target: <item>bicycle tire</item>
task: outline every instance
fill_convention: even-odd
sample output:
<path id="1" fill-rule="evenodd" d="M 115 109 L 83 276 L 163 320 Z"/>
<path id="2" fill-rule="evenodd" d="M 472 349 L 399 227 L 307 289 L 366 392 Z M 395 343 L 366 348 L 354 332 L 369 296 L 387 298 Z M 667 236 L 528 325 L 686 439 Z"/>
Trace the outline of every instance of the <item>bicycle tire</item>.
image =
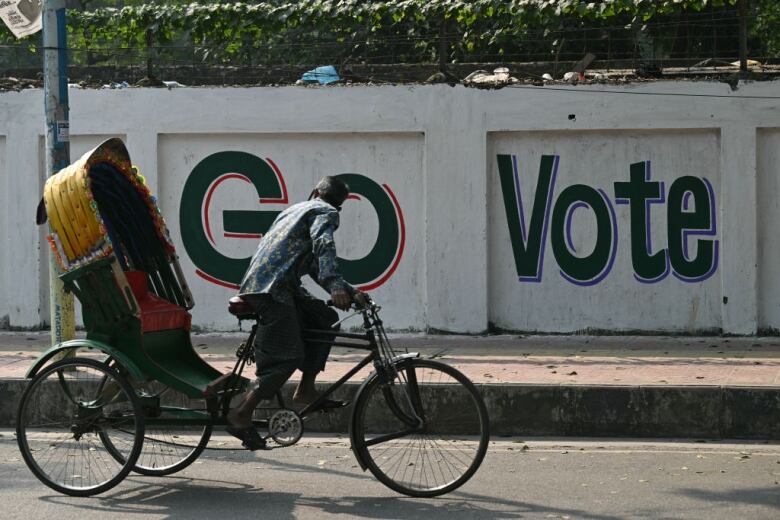
<path id="1" fill-rule="evenodd" d="M 213 429 L 211 425 L 206 425 L 201 432 L 198 443 L 194 445 L 185 445 L 173 440 L 163 440 L 160 436 L 176 437 L 163 433 L 163 429 L 155 429 L 146 431 L 142 448 L 137 461 L 132 468 L 133 472 L 147 476 L 164 476 L 176 473 L 186 468 L 198 459 L 208 445 Z M 154 456 L 148 452 L 164 450 L 164 446 L 171 446 L 175 448 L 192 448 L 185 455 L 177 458 L 176 462 L 159 466 L 154 462 L 148 460 Z M 124 458 L 117 449 L 109 436 L 101 432 L 100 438 L 109 453 L 119 462 L 123 462 Z"/>
<path id="2" fill-rule="evenodd" d="M 128 475 L 140 453 L 144 435 L 144 417 L 140 403 L 128 381 L 112 368 L 96 360 L 83 358 L 70 358 L 48 365 L 32 379 L 24 391 L 17 410 L 17 440 L 23 459 L 32 472 L 42 483 L 61 493 L 73 496 L 89 496 L 104 492 L 114 487 Z M 102 455 L 91 435 L 117 424 L 124 425 L 134 434 L 124 463 L 112 464 L 105 462 L 112 457 Z M 56 473 L 51 469 L 52 459 L 65 451 L 61 470 Z M 101 373 L 103 377 L 79 378 L 79 374 L 86 374 L 88 370 Z M 104 479 L 95 485 L 79 485 L 93 477 Z M 56 394 L 43 386 L 53 386 L 57 383 L 62 393 Z M 105 392 L 106 382 L 109 378 L 116 386 Z M 56 373 L 57 381 L 45 384 L 49 377 Z M 89 457 L 86 463 L 77 464 L 76 459 Z M 91 401 L 83 396 L 91 393 Z M 69 475 L 72 483 L 66 483 Z M 117 399 L 120 392 L 125 395 Z M 108 406 L 111 413 L 105 413 Z M 55 418 L 44 415 L 53 414 Z"/>
<path id="3" fill-rule="evenodd" d="M 164 424 L 146 426 L 141 452 L 132 470 L 139 474 L 147 476 L 165 476 L 179 472 L 191 465 L 202 454 L 209 442 L 213 428 L 211 424 L 206 424 L 201 431 L 198 442 L 192 445 L 184 445 L 180 440 L 185 432 L 180 430 L 166 428 Z M 100 439 L 107 450 L 118 462 L 122 463 L 125 459 L 109 435 L 105 432 L 99 432 Z M 168 390 L 167 387 L 156 392 L 154 396 L 158 398 Z M 116 432 L 119 437 L 128 432 Z M 190 448 L 189 451 L 182 452 L 181 448 Z"/>
<path id="4" fill-rule="evenodd" d="M 376 374 L 364 384 L 356 398 L 350 433 L 353 450 L 360 464 L 391 490 L 413 497 L 432 497 L 449 493 L 466 483 L 479 468 L 487 451 L 489 439 L 489 419 L 483 399 L 472 382 L 455 368 L 437 361 L 416 358 L 403 360 L 396 364 L 399 375 L 389 384 Z M 437 407 L 425 403 L 435 391 L 445 392 L 446 405 Z M 459 407 L 461 411 L 456 413 L 456 422 L 440 421 L 441 416 Z M 477 435 L 477 442 L 454 438 L 447 439 L 451 435 Z M 423 426 L 411 426 L 418 416 L 422 418 Z M 399 435 L 410 428 L 421 430 Z M 430 378 L 420 384 L 421 376 Z M 410 454 L 404 452 L 404 442 Z"/>

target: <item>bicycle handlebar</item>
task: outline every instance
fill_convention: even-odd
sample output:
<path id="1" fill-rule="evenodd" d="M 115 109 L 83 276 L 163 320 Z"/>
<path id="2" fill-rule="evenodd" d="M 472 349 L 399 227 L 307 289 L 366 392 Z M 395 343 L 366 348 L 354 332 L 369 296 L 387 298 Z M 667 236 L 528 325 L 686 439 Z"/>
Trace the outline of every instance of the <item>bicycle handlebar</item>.
<path id="1" fill-rule="evenodd" d="M 351 305 L 355 307 L 356 310 L 362 310 L 368 308 L 373 302 L 370 297 L 367 293 L 358 293 L 363 295 L 363 302 L 359 302 L 355 297 L 352 297 Z M 328 299 L 325 304 L 330 307 L 336 307 L 332 299 Z"/>

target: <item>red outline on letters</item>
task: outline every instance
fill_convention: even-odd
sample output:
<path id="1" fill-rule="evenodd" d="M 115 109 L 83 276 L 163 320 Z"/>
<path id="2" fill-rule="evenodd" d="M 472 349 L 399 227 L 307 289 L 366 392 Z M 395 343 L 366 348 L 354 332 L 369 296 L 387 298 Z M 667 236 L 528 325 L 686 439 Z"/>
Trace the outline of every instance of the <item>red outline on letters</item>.
<path id="1" fill-rule="evenodd" d="M 261 239 L 263 235 L 262 234 L 242 233 L 234 233 L 226 232 L 222 235 L 226 238 L 252 239 Z"/>
<path id="2" fill-rule="evenodd" d="M 227 180 L 233 178 L 244 180 L 246 182 L 251 184 L 251 180 L 243 174 L 233 173 L 228 173 L 220 176 L 210 185 L 204 205 L 202 217 L 204 222 L 207 235 L 213 246 L 217 246 L 212 234 L 208 213 L 212 196 L 218 185 Z"/>
<path id="3" fill-rule="evenodd" d="M 393 275 L 399 264 L 405 248 L 406 233 L 404 216 L 395 194 L 387 184 L 381 185 L 390 197 L 395 208 L 400 229 L 399 241 L 394 261 L 390 268 L 378 279 L 370 283 L 357 287 L 362 291 L 370 291 L 382 285 Z M 208 214 L 212 196 L 218 185 L 226 180 L 234 178 L 243 180 L 251 184 L 251 180 L 242 174 L 228 173 L 219 177 L 211 184 L 204 204 L 202 217 L 205 225 L 207 235 L 212 244 L 216 246 L 211 230 Z M 269 158 L 265 158 L 274 171 L 280 183 L 282 190 L 282 197 L 277 199 L 269 198 L 260 198 L 259 203 L 288 203 L 288 195 L 286 185 L 280 171 L 275 163 Z M 195 273 L 206 281 L 229 289 L 238 290 L 241 286 L 215 278 L 196 268 Z M 224 233 L 225 238 L 247 238 L 260 239 L 262 234 Z M 362 200 L 357 194 L 350 194 L 347 199 Z"/>
<path id="4" fill-rule="evenodd" d="M 278 180 L 281 187 L 282 193 L 282 198 L 260 198 L 259 201 L 261 203 L 273 203 L 288 204 L 288 195 L 286 185 L 281 172 L 276 164 L 269 158 L 265 158 L 265 160 L 272 168 Z"/>
<path id="5" fill-rule="evenodd" d="M 387 184 L 382 184 L 383 187 L 392 199 L 394 205 L 399 219 L 400 231 L 399 245 L 395 259 L 392 265 L 379 280 L 358 287 L 359 290 L 364 291 L 370 291 L 384 284 L 393 274 L 400 262 L 405 246 L 405 224 L 402 211 L 395 195 Z"/>
<path id="6" fill-rule="evenodd" d="M 241 287 L 236 284 L 232 284 L 228 282 L 223 281 L 213 277 L 196 268 L 195 270 L 196 274 L 205 280 L 214 284 L 231 289 L 237 290 Z"/>

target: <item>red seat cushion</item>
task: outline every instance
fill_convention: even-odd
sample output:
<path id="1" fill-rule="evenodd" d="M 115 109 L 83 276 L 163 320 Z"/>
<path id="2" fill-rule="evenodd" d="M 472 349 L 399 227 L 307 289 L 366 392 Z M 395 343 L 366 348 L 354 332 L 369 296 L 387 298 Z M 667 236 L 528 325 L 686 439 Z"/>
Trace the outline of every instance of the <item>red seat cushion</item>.
<path id="1" fill-rule="evenodd" d="M 181 329 L 190 330 L 191 322 L 191 315 L 182 307 L 163 299 L 148 291 L 147 276 L 145 272 L 139 271 L 126 271 L 126 276 L 140 308 L 142 320 L 142 332 L 150 332 L 174 329 Z"/>
<path id="2" fill-rule="evenodd" d="M 137 300 L 143 299 L 148 292 L 147 273 L 142 271 L 126 271 L 125 274 L 132 291 Z"/>

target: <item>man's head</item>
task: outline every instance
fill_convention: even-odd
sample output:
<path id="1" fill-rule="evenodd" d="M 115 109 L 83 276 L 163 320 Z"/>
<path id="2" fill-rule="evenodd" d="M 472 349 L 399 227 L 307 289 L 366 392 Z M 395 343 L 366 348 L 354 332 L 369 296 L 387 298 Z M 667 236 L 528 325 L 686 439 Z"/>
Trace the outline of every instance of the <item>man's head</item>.
<path id="1" fill-rule="evenodd" d="M 318 197 L 338 209 L 339 209 L 348 196 L 350 191 L 348 185 L 337 177 L 329 176 L 324 176 L 317 184 L 314 189 L 310 198 L 314 197 Z"/>

